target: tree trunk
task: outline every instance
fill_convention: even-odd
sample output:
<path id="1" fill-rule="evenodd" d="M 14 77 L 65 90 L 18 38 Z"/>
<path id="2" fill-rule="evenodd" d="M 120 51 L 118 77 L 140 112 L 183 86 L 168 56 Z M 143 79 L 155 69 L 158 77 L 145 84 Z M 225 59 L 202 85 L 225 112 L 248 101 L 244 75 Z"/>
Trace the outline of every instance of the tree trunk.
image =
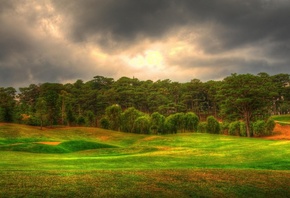
<path id="1" fill-rule="evenodd" d="M 246 127 L 247 137 L 251 137 L 250 128 L 250 119 L 249 112 L 245 112 L 244 114 L 244 118 L 246 123 Z"/>

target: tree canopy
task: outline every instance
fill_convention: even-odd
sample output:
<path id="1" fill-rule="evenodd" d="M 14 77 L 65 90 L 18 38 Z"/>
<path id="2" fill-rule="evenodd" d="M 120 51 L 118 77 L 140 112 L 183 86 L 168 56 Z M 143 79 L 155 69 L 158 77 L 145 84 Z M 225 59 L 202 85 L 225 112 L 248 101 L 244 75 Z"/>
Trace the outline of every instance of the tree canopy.
<path id="1" fill-rule="evenodd" d="M 207 117 L 212 116 L 216 119 L 230 122 L 235 121 L 241 121 L 245 122 L 247 136 L 253 136 L 253 123 L 259 120 L 267 121 L 270 115 L 290 113 L 290 86 L 289 74 L 277 74 L 272 76 L 266 73 L 260 73 L 256 75 L 250 74 L 233 74 L 219 81 L 212 81 L 203 82 L 198 79 L 193 79 L 188 82 L 174 82 L 169 79 L 155 81 L 150 80 L 142 81 L 136 78 L 122 77 L 116 80 L 112 78 L 97 76 L 86 82 L 80 79 L 73 83 L 62 84 L 50 82 L 36 85 L 32 84 L 27 87 L 20 87 L 18 93 L 14 87 L 0 87 L 0 122 L 16 122 L 35 125 L 45 125 L 94 126 L 129 132 L 145 133 L 145 129 L 153 133 L 168 133 L 170 129 L 172 133 L 198 130 L 198 123 L 207 121 Z"/>

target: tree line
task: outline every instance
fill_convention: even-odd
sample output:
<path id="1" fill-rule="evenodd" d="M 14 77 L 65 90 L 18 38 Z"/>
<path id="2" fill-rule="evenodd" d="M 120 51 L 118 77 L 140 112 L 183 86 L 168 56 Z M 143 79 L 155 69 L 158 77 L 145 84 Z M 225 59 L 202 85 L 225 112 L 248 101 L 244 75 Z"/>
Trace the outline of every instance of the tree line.
<path id="1" fill-rule="evenodd" d="M 286 114 L 290 112 L 290 89 L 289 85 L 290 79 L 289 74 L 270 75 L 266 73 L 260 73 L 256 75 L 250 74 L 233 74 L 219 81 L 209 81 L 205 82 L 195 79 L 185 83 L 173 82 L 169 79 L 154 81 L 150 80 L 142 81 L 136 78 L 122 77 L 117 80 L 102 76 L 95 76 L 92 80 L 85 82 L 81 80 L 68 84 L 54 83 L 32 84 L 27 87 L 20 87 L 18 92 L 14 87 L 0 87 L 0 122 L 12 122 L 40 126 L 66 125 L 71 126 L 93 126 L 135 133 L 172 133 L 188 131 L 211 131 L 212 126 L 219 133 L 227 133 L 233 135 L 252 136 L 270 132 L 270 125 L 269 116 L 279 114 Z M 223 121 L 221 125 L 217 120 Z M 257 131 L 268 131 L 262 133 Z M 211 124 L 216 122 L 220 124 Z"/>

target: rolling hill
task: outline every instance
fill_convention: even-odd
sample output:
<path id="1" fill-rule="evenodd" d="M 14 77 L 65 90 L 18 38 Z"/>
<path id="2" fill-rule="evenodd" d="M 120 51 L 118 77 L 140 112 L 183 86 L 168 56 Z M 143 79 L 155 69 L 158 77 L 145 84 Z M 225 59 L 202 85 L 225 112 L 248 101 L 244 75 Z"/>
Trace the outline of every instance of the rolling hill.
<path id="1" fill-rule="evenodd" d="M 197 197 L 201 196 L 214 197 L 247 197 L 255 195 L 261 197 L 274 196 L 285 197 L 290 194 L 290 142 L 286 140 L 273 140 L 254 138 L 247 138 L 197 133 L 182 133 L 174 135 L 140 135 L 93 128 L 75 127 L 71 128 L 63 127 L 39 129 L 35 127 L 13 124 L 0 124 L 0 177 L 0 197 L 7 195 L 19 197 L 25 194 L 35 196 L 45 196 L 54 197 L 72 195 L 81 195 L 113 197 L 149 197 L 172 197 L 176 196 L 187 197 Z"/>

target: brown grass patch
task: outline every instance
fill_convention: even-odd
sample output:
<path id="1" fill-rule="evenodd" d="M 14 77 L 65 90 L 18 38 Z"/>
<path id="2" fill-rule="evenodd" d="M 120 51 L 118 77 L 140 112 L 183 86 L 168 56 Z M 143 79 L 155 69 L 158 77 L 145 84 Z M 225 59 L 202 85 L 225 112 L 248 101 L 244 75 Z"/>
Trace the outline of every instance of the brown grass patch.
<path id="1" fill-rule="evenodd" d="M 153 136 L 149 136 L 143 139 L 145 141 L 149 141 L 154 140 L 159 138 L 160 137 Z"/>
<path id="2" fill-rule="evenodd" d="M 267 137 L 266 138 L 266 139 L 277 140 L 290 140 L 290 125 L 282 125 L 278 123 L 276 123 L 274 130 L 274 135 Z"/>
<path id="3" fill-rule="evenodd" d="M 97 138 L 100 139 L 102 141 L 106 141 L 110 139 L 110 137 L 106 136 L 101 136 Z"/>

